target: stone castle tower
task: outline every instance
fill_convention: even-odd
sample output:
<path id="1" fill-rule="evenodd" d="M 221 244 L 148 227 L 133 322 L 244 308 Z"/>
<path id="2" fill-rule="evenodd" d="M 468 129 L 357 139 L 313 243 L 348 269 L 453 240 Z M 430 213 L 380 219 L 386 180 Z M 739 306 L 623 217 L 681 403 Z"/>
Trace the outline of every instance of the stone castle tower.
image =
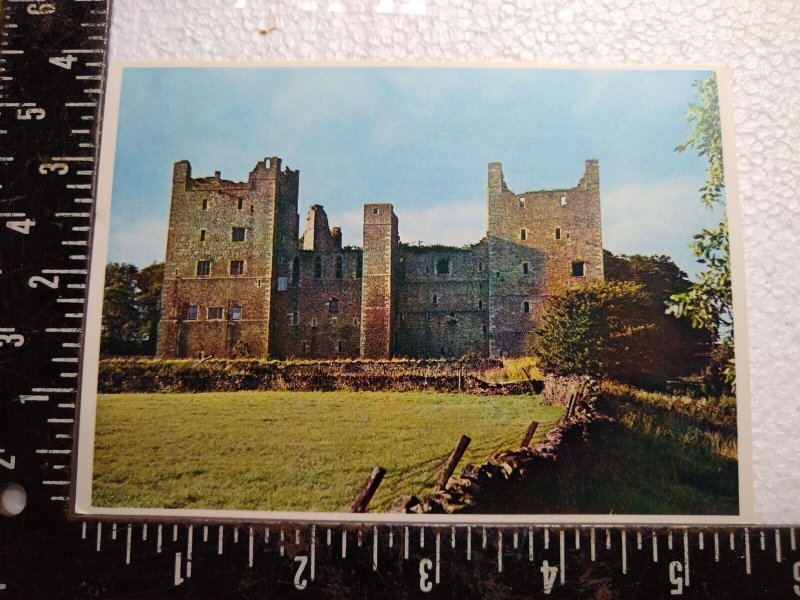
<path id="1" fill-rule="evenodd" d="M 343 248 L 340 228 L 331 226 L 321 204 L 309 208 L 303 233 L 299 236 L 298 194 L 299 172 L 281 168 L 281 159 L 272 156 L 258 163 L 245 182 L 226 181 L 217 173 L 212 177 L 192 178 L 188 161 L 175 163 L 157 354 L 161 357 L 233 356 L 335 358 L 409 356 L 515 356 L 527 352 L 546 297 L 603 277 L 598 161 L 587 160 L 583 176 L 576 188 L 515 193 L 506 187 L 500 163 L 489 163 L 487 195 L 487 237 L 469 247 L 415 246 L 400 244 L 397 217 L 391 204 L 368 204 L 364 207 L 362 248 Z"/>

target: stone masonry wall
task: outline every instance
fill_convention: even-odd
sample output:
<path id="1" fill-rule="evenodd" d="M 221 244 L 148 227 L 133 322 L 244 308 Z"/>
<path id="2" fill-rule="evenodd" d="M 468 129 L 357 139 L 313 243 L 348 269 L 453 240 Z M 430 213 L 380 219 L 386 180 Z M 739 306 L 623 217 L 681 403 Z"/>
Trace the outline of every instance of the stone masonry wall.
<path id="1" fill-rule="evenodd" d="M 308 211 L 301 238 L 298 210 L 299 172 L 281 168 L 281 160 L 273 156 L 258 163 L 244 183 L 222 180 L 218 171 L 213 177 L 193 178 L 187 160 L 175 164 L 158 348 L 159 357 L 233 356 L 335 358 L 440 357 L 521 355 L 531 351 L 534 331 L 549 296 L 603 277 L 598 162 L 587 159 L 583 176 L 575 188 L 514 193 L 505 185 L 501 163 L 489 163 L 487 194 L 487 238 L 467 248 L 400 245 L 397 218 L 391 204 L 369 204 L 364 206 L 363 249 L 342 249 L 340 228 L 330 226 L 323 207 L 315 204 Z"/>

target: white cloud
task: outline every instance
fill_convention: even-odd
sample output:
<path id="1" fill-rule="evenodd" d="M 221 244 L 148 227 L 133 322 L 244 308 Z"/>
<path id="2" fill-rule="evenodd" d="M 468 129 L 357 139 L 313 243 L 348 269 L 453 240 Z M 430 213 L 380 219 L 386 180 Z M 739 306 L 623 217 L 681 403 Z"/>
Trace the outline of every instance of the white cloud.
<path id="1" fill-rule="evenodd" d="M 139 220 L 128 221 L 112 228 L 109 245 L 108 262 L 123 262 L 133 264 L 141 268 L 156 262 L 161 262 L 165 259 L 166 241 L 168 225 L 167 220 L 155 218 L 144 218 Z"/>

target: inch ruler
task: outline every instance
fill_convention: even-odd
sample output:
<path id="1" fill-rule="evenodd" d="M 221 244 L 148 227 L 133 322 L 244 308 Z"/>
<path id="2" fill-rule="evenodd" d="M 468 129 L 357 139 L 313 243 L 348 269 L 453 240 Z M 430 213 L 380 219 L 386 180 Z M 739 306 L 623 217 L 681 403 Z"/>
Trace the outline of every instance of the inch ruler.
<path id="1" fill-rule="evenodd" d="M 540 527 L 484 526 L 270 524 L 81 521 L 67 519 L 83 316 L 95 188 L 108 26 L 108 0 L 6 0 L 2 6 L 2 37 L 0 41 L 0 287 L 0 488 L 18 484 L 27 494 L 27 507 L 16 517 L 0 517 L 0 598 L 327 597 L 384 597 L 729 598 L 800 598 L 800 549 L 795 528 L 672 527 L 668 528 L 553 526 Z"/>

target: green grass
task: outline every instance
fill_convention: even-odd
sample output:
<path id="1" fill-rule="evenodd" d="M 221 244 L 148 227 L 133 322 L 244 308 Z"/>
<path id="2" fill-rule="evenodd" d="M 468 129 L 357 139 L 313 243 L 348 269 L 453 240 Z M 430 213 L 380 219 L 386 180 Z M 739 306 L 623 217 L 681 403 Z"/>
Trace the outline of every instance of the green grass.
<path id="1" fill-rule="evenodd" d="M 674 514 L 729 515 L 738 514 L 738 472 L 735 418 L 735 406 L 716 407 L 682 397 L 640 391 L 625 386 L 607 385 L 597 408 L 616 419 L 615 423 L 597 426 L 591 433 L 585 447 L 577 452 L 562 454 L 557 461 L 540 467 L 526 479 L 506 488 L 503 492 L 480 507 L 481 512 L 509 513 L 618 514 Z"/>
<path id="2" fill-rule="evenodd" d="M 379 392 L 234 392 L 190 394 L 102 394 L 98 396 L 94 472 L 93 505 L 111 507 L 186 508 L 344 512 L 361 487 L 375 464 L 387 468 L 387 474 L 370 506 L 372 511 L 386 511 L 400 495 L 429 493 L 438 470 L 463 433 L 473 440 L 458 468 L 469 462 L 484 462 L 493 451 L 517 446 L 532 419 L 541 422 L 536 437 L 541 438 L 560 416 L 562 408 L 544 405 L 540 398 L 525 396 L 484 397 L 455 394 Z"/>

